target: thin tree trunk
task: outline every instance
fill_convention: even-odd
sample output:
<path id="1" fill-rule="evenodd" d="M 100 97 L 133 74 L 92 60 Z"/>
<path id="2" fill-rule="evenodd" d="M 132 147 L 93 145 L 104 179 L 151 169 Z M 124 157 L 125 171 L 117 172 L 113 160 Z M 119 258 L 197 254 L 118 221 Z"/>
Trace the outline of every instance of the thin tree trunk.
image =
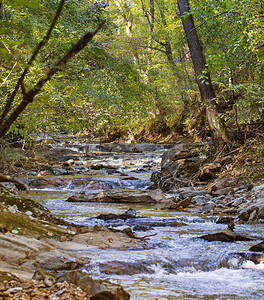
<path id="1" fill-rule="evenodd" d="M 22 92 L 24 95 L 25 91 L 25 90 L 23 82 L 26 75 L 29 71 L 36 57 L 40 51 L 43 46 L 49 41 L 51 34 L 55 26 L 62 11 L 65 1 L 66 0 L 61 0 L 60 4 L 58 8 L 51 24 L 46 34 L 42 40 L 37 46 L 32 55 L 27 65 L 27 66 L 18 80 L 18 81 L 12 93 L 11 93 L 7 96 L 7 100 L 3 113 L 1 114 L 0 123 L 0 127 L 1 129 L 3 123 L 9 112 L 19 89 L 21 87 Z"/>
<path id="2" fill-rule="evenodd" d="M 125 1 L 115 0 L 115 3 L 119 10 L 122 16 L 125 26 L 127 35 L 130 39 L 133 52 L 133 58 L 136 65 L 140 67 L 140 62 L 137 48 L 134 43 L 133 40 L 133 33 L 132 29 L 133 23 L 133 15 L 131 10 L 128 5 Z"/>
<path id="3" fill-rule="evenodd" d="M 188 0 L 178 0 L 178 5 L 179 9 L 184 30 L 186 35 L 187 41 L 191 56 L 194 68 L 196 81 L 198 85 L 201 96 L 201 100 L 206 106 L 206 114 L 208 123 L 211 133 L 213 142 L 215 146 L 216 151 L 221 149 L 228 144 L 228 140 L 226 128 L 223 120 L 219 117 L 215 100 L 215 93 L 211 81 L 210 74 L 207 70 L 206 65 L 206 61 L 203 49 L 199 41 L 198 35 L 196 30 L 192 16 L 190 13 L 189 4 Z"/>
<path id="4" fill-rule="evenodd" d="M 72 58 L 79 52 L 86 47 L 87 44 L 91 41 L 94 36 L 102 27 L 105 23 L 101 23 L 95 31 L 91 33 L 91 32 L 86 33 L 68 52 L 65 56 L 64 56 L 47 72 L 45 77 L 39 80 L 32 89 L 28 92 L 23 94 L 23 98 L 21 102 L 15 109 L 9 117 L 4 122 L 0 129 L 0 138 L 4 136 L 8 131 L 10 127 L 16 120 L 20 114 L 24 111 L 28 104 L 32 103 L 35 97 L 40 91 L 43 87 L 57 72 L 61 71 L 71 58 Z"/>

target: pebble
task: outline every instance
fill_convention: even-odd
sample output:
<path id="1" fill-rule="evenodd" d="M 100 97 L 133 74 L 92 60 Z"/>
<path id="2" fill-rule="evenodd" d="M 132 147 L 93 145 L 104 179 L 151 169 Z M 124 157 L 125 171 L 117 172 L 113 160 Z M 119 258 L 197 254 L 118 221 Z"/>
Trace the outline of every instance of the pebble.
<path id="1" fill-rule="evenodd" d="M 5 281 L 0 284 L 0 300 L 4 299 L 13 300 L 27 300 L 36 299 L 41 300 L 48 299 L 71 300 L 69 299 L 82 300 L 87 300 L 91 298 L 85 291 L 73 284 L 65 282 L 53 284 L 50 286 L 46 284 L 42 281 L 30 280 L 24 280 L 21 279 L 17 280 Z"/>

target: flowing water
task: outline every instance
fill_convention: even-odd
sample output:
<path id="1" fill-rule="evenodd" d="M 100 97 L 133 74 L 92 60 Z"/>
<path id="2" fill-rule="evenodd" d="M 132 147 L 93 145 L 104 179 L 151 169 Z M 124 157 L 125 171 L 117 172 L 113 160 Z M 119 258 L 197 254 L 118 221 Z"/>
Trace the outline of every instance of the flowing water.
<path id="1" fill-rule="evenodd" d="M 89 178 L 81 184 L 74 184 L 74 180 L 56 188 L 34 189 L 31 192 L 32 197 L 41 202 L 56 215 L 74 223 L 88 226 L 101 225 L 123 229 L 127 227 L 138 228 L 135 232 L 137 236 L 153 235 L 148 240 L 146 249 L 130 250 L 117 250 L 89 249 L 79 255 L 88 257 L 92 260 L 86 268 L 88 273 L 98 278 L 109 279 L 113 282 L 121 284 L 131 295 L 131 299 L 250 299 L 264 299 L 264 266 L 261 255 L 256 264 L 247 257 L 248 248 L 261 241 L 228 243 L 218 242 L 208 242 L 196 237 L 204 234 L 216 232 L 226 229 L 226 225 L 216 224 L 212 217 L 158 209 L 152 206 L 119 204 L 91 203 L 78 203 L 64 202 L 67 198 L 77 192 L 91 192 L 101 190 L 102 186 L 98 182 L 105 182 L 114 187 L 124 186 L 132 188 L 147 188 L 151 172 L 157 169 L 160 163 L 162 152 L 167 148 L 159 146 L 147 148 L 145 143 L 144 153 L 113 153 L 105 152 L 97 145 L 86 145 L 90 152 L 97 152 L 96 157 L 80 157 L 80 161 L 87 166 L 87 161 L 94 164 L 101 165 L 100 170 L 86 168 L 80 179 Z M 94 218 L 100 214 L 113 213 L 117 214 L 124 213 L 128 208 L 133 208 L 141 218 L 115 221 L 105 221 Z M 256 236 L 263 236 L 263 224 L 255 225 L 236 225 L 236 232 L 252 234 Z M 84 147 L 79 146 L 74 149 L 77 153 L 84 153 Z M 180 221 L 186 225 L 177 226 Z M 83 175 L 89 170 L 89 176 Z M 98 184 L 90 184 L 94 181 Z M 138 225 L 142 227 L 134 227 Z"/>

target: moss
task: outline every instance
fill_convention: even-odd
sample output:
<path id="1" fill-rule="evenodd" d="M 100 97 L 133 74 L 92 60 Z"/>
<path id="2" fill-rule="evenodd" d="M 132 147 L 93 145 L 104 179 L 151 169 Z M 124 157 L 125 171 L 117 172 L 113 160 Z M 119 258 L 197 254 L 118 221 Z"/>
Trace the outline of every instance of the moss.
<path id="1" fill-rule="evenodd" d="M 16 230 L 20 235 L 33 236 L 39 238 L 45 237 L 60 238 L 61 235 L 66 235 L 64 234 L 68 232 L 62 228 L 57 226 L 58 224 L 67 225 L 74 225 L 59 219 L 58 219 L 51 214 L 48 209 L 44 207 L 40 204 L 30 199 L 24 198 L 20 196 L 13 194 L 4 188 L 0 186 L 0 224 L 8 231 Z M 18 207 L 14 211 L 9 208 L 14 206 Z M 32 212 L 32 217 L 25 213 L 29 211 Z"/>
<path id="2" fill-rule="evenodd" d="M 61 225 L 72 226 L 74 225 L 61 219 L 59 219 L 52 215 L 49 210 L 40 204 L 31 199 L 20 196 L 12 193 L 2 186 L 0 184 L 0 204 L 7 206 L 12 206 L 16 205 L 18 211 L 23 212 L 31 212 L 33 217 L 56 224 Z"/>

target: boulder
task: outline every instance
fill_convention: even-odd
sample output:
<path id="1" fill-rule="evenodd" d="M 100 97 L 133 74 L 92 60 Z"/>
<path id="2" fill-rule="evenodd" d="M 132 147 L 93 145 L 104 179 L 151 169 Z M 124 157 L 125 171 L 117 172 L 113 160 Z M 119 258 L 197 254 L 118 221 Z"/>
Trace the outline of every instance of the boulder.
<path id="1" fill-rule="evenodd" d="M 239 235 L 229 231 L 230 232 L 222 232 L 210 234 L 208 234 L 198 237 L 200 238 L 209 241 L 217 241 L 226 242 L 245 241 L 250 241 L 255 239 L 247 236 L 245 236 Z"/>
<path id="2" fill-rule="evenodd" d="M 88 275 L 84 272 L 78 270 L 74 271 L 68 272 L 58 278 L 56 282 L 62 282 L 66 281 L 66 282 L 75 284 L 87 292 L 91 296 L 90 300 L 126 300 L 130 299 L 130 295 L 119 285 L 111 283 L 105 280 L 94 279 Z"/>
<path id="3" fill-rule="evenodd" d="M 106 221 L 109 220 L 114 220 L 121 219 L 126 220 L 132 218 L 136 218 L 136 212 L 135 210 L 130 208 L 130 209 L 125 212 L 125 213 L 117 215 L 118 214 L 101 214 L 96 218 L 101 219 L 102 219 Z"/>
<path id="4" fill-rule="evenodd" d="M 172 209 L 182 209 L 186 208 L 191 204 L 192 198 L 190 197 L 191 198 L 187 198 L 183 200 L 181 200 L 177 202 L 172 201 L 169 205 L 169 207 L 167 208 Z"/>
<path id="5" fill-rule="evenodd" d="M 249 249 L 249 251 L 258 252 L 264 252 L 264 242 L 260 242 L 262 243 L 259 243 L 253 246 Z"/>
<path id="6" fill-rule="evenodd" d="M 86 200 L 89 202 L 117 203 L 144 203 L 155 204 L 167 201 L 165 195 L 160 189 L 154 190 L 143 190 L 137 189 L 121 188 L 117 188 L 115 189 L 107 190 L 99 193 L 94 197 L 91 199 Z"/>

